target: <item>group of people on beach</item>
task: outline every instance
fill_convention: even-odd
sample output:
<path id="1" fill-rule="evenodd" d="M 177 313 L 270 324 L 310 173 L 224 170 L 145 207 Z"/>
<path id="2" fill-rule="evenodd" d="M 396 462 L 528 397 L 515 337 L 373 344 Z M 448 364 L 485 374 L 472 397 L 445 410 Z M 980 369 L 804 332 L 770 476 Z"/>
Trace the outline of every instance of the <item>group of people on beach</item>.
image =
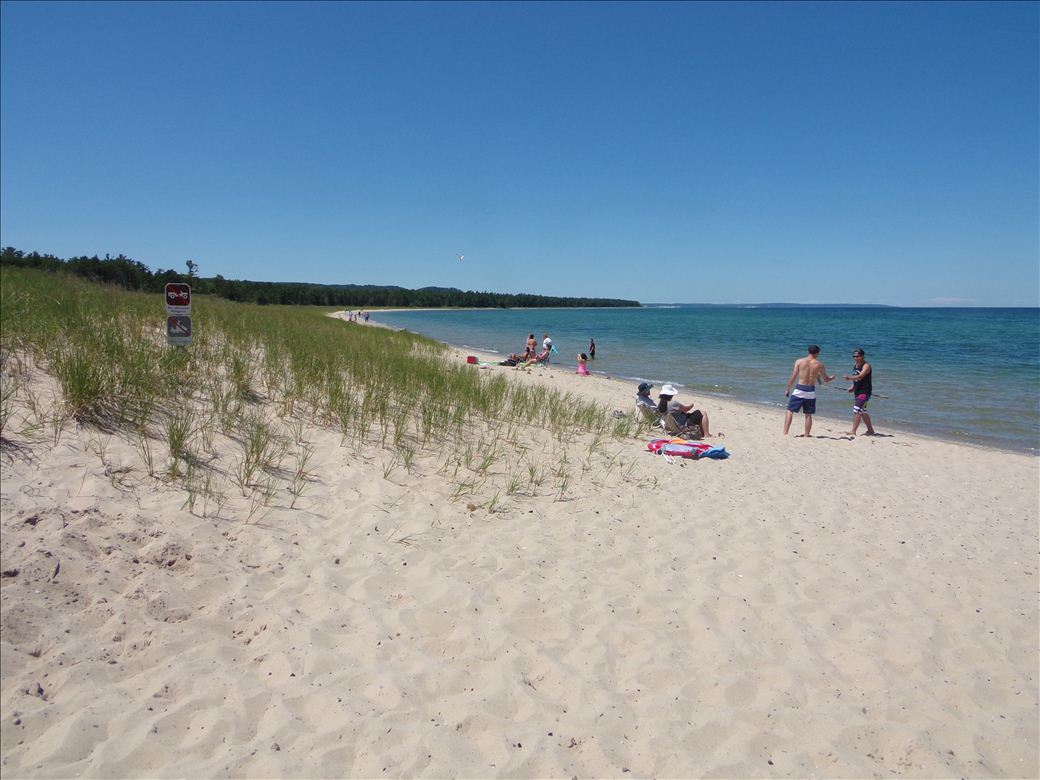
<path id="1" fill-rule="evenodd" d="M 682 404 L 676 398 L 678 391 L 672 384 L 665 384 L 661 386 L 657 403 L 650 396 L 650 390 L 655 386 L 651 383 L 643 382 L 637 386 L 637 404 L 648 409 L 653 413 L 662 416 L 670 414 L 680 430 L 694 432 L 699 436 L 711 437 L 710 422 L 706 412 L 694 408 L 694 403 Z"/>
<path id="2" fill-rule="evenodd" d="M 783 432 L 788 435 L 794 414 L 800 412 L 804 415 L 804 433 L 798 436 L 810 437 L 816 408 L 816 384 L 829 383 L 836 379 L 836 375 L 828 375 L 825 366 L 819 359 L 820 347 L 812 343 L 808 348 L 806 356 L 796 360 L 785 393 L 788 400 Z M 637 388 L 637 403 L 660 415 L 670 414 L 682 430 L 696 428 L 705 436 L 711 436 L 708 415 L 691 404 L 683 404 L 676 400 L 678 392 L 672 384 L 663 384 L 656 402 L 649 395 L 652 384 L 643 381 Z M 872 368 L 865 358 L 865 350 L 856 347 L 852 353 L 854 365 L 851 373 L 843 376 L 844 380 L 852 382 L 847 391 L 853 394 L 853 423 L 848 435 L 856 436 L 861 423 L 865 424 L 865 435 L 874 436 L 875 432 L 867 408 L 872 392 Z M 522 368 L 549 363 L 551 353 L 555 351 L 549 332 L 544 333 L 540 351 L 533 331 L 527 337 L 525 351 L 521 354 L 512 353 L 503 364 Z M 595 358 L 596 342 L 591 337 L 588 350 L 577 355 L 577 374 L 589 376 L 587 361 Z"/>
<path id="3" fill-rule="evenodd" d="M 347 322 L 354 322 L 363 321 L 367 323 L 370 315 L 368 311 L 360 311 L 356 312 L 352 311 L 347 311 Z"/>
<path id="4" fill-rule="evenodd" d="M 551 353 L 557 352 L 548 331 L 544 333 L 540 352 L 538 348 L 538 343 L 533 332 L 527 336 L 524 352 L 520 353 L 512 353 L 500 365 L 507 365 L 519 368 L 526 368 L 536 365 L 549 365 Z M 594 339 L 590 338 L 588 353 L 580 353 L 577 357 L 577 367 L 576 372 L 580 375 L 589 375 L 587 361 L 595 358 L 596 347 Z"/>
<path id="5" fill-rule="evenodd" d="M 551 354 L 554 350 L 552 340 L 548 332 L 543 334 L 542 349 L 538 351 L 538 344 L 533 332 L 528 335 L 524 352 L 519 355 L 514 353 L 510 355 L 510 360 L 515 360 L 516 368 L 525 368 L 539 364 L 549 364 Z"/>
<path id="6" fill-rule="evenodd" d="M 544 334 L 541 351 L 538 351 L 538 345 L 533 332 L 528 335 L 524 351 L 520 353 L 511 353 L 506 360 L 502 361 L 500 365 L 512 366 L 518 368 L 525 368 L 539 364 L 548 365 L 551 352 L 555 351 L 552 342 L 551 338 L 547 332 Z"/>
<path id="7" fill-rule="evenodd" d="M 803 437 L 810 437 L 816 404 L 816 385 L 820 382 L 829 383 L 837 377 L 827 374 L 825 366 L 819 359 L 820 347 L 812 343 L 808 348 L 806 356 L 796 360 L 785 392 L 788 402 L 783 432 L 787 436 L 794 414 L 801 411 L 805 417 Z M 875 435 L 870 416 L 865 408 L 872 394 L 872 368 L 865 358 L 865 351 L 861 348 L 854 348 L 852 355 L 854 365 L 852 373 L 843 376 L 844 380 L 853 382 L 847 391 L 853 394 L 853 423 L 848 435 L 855 436 L 861 422 L 866 423 L 865 435 L 871 436 Z"/>
<path id="8" fill-rule="evenodd" d="M 828 383 L 837 378 L 827 373 L 825 366 L 819 359 L 820 347 L 812 343 L 808 348 L 806 356 L 796 360 L 785 393 L 788 400 L 783 434 L 787 436 L 795 413 L 802 412 L 805 418 L 804 431 L 800 436 L 810 437 L 816 406 L 816 385 L 821 382 Z M 694 408 L 694 403 L 682 404 L 676 398 L 678 392 L 672 384 L 662 385 L 657 402 L 650 397 L 650 390 L 655 386 L 647 381 L 638 385 L 636 403 L 660 417 L 669 413 L 682 431 L 695 430 L 703 436 L 711 436 L 709 419 L 706 412 Z M 877 435 L 866 407 L 873 393 L 871 364 L 867 362 L 863 348 L 855 348 L 852 353 L 854 364 L 851 373 L 844 375 L 843 379 L 852 383 L 846 390 L 853 395 L 853 424 L 847 435 L 855 436 L 861 423 L 866 425 L 865 436 Z"/>
<path id="9" fill-rule="evenodd" d="M 806 356 L 796 360 L 785 393 L 788 401 L 784 425 L 784 436 L 788 435 L 794 414 L 800 412 L 805 416 L 803 437 L 810 437 L 816 406 L 816 384 L 832 382 L 837 376 L 827 374 L 825 366 L 819 359 L 820 347 L 812 343 L 808 348 Z M 672 384 L 662 385 L 657 402 L 650 397 L 651 383 L 643 382 L 637 388 L 637 403 L 658 415 L 670 414 L 681 430 L 697 430 L 702 436 L 711 436 L 709 419 L 706 412 L 694 408 L 694 404 L 682 404 L 676 398 L 678 391 Z M 865 435 L 875 435 L 871 418 L 866 408 L 872 393 L 872 368 L 865 358 L 865 350 L 856 347 L 852 354 L 854 365 L 852 372 L 842 377 L 853 384 L 847 389 L 853 396 L 853 423 L 848 435 L 855 436 L 861 423 L 866 425 Z M 502 364 L 521 368 L 549 364 L 551 353 L 555 351 L 549 332 L 544 332 L 540 352 L 535 335 L 532 331 L 527 336 L 524 353 L 512 353 Z M 587 361 L 595 358 L 596 347 L 594 339 L 590 338 L 588 352 L 578 353 L 576 374 L 588 376 L 589 372 Z"/>

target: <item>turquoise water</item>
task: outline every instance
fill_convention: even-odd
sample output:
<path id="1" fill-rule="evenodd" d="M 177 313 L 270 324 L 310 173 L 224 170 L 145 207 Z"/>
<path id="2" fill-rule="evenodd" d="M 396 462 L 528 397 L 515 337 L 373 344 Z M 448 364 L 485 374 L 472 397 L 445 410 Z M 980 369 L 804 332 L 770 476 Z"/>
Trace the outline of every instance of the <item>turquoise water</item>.
<path id="1" fill-rule="evenodd" d="M 1040 309 L 758 308 L 646 307 L 638 309 L 568 309 L 375 312 L 374 319 L 449 343 L 503 354 L 522 351 L 527 334 L 549 332 L 560 354 L 553 356 L 556 362 L 574 366 L 577 353 L 586 350 L 590 336 L 596 338 L 597 358 L 589 364 L 593 372 L 623 378 L 681 385 L 685 396 L 719 395 L 742 401 L 780 407 L 784 402 L 784 390 L 795 359 L 804 355 L 809 342 L 818 344 L 828 371 L 840 377 L 830 387 L 847 388 L 840 376 L 852 370 L 851 349 L 862 346 L 873 368 L 875 396 L 869 406 L 877 430 L 899 429 L 1019 451 L 1040 452 Z M 850 419 L 849 394 L 824 388 L 818 392 L 818 414 L 825 417 Z"/>

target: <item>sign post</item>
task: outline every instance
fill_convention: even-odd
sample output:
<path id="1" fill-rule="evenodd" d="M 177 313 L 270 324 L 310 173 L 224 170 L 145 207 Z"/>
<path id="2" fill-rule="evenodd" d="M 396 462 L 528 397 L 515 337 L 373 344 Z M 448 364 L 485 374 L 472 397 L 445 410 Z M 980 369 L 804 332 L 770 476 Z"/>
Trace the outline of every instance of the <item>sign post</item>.
<path id="1" fill-rule="evenodd" d="M 192 342 L 191 297 L 191 285 L 180 283 L 166 283 L 164 292 L 166 311 L 166 331 L 168 344 L 178 346 L 189 346 Z"/>

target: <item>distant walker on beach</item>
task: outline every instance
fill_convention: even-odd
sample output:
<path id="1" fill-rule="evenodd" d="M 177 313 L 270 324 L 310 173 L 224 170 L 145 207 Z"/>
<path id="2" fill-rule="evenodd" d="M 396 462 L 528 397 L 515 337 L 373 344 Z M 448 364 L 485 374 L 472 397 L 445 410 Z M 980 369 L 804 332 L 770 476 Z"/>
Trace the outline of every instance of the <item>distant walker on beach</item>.
<path id="1" fill-rule="evenodd" d="M 835 379 L 834 375 L 827 376 L 824 364 L 817 359 L 821 348 L 812 343 L 808 348 L 807 356 L 796 360 L 785 393 L 789 400 L 786 413 L 783 434 L 787 436 L 795 412 L 802 411 L 805 417 L 804 437 L 811 437 L 812 417 L 815 412 L 816 396 L 816 384 L 821 381 L 828 383 Z"/>

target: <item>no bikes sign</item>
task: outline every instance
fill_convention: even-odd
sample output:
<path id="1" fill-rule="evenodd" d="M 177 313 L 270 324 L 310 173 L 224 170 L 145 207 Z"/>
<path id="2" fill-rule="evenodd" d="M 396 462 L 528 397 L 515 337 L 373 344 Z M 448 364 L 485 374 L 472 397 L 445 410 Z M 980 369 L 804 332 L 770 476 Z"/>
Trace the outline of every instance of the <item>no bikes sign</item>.
<path id="1" fill-rule="evenodd" d="M 166 283 L 164 293 L 166 312 L 166 331 L 168 344 L 178 346 L 189 346 L 192 342 L 191 298 L 191 290 L 190 285 L 182 283 Z"/>

